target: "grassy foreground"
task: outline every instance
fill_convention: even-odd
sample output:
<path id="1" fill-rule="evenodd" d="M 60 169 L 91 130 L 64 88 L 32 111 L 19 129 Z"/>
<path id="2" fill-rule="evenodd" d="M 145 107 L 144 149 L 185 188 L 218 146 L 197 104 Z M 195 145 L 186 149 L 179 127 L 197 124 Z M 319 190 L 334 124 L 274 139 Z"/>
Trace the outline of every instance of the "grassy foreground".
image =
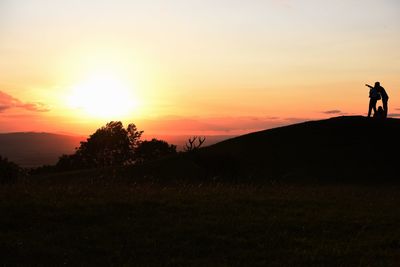
<path id="1" fill-rule="evenodd" d="M 184 185 L 136 184 L 123 183 L 111 184 L 93 184 L 89 183 L 19 183 L 14 185 L 0 186 L 0 266 L 57 266 L 61 265 L 80 266 L 94 265 L 99 266 L 398 266 L 400 259 L 400 201 L 399 186 L 378 186 L 334 185 L 315 186 L 305 185 L 238 185 L 228 184 L 198 185 L 188 184 Z"/>

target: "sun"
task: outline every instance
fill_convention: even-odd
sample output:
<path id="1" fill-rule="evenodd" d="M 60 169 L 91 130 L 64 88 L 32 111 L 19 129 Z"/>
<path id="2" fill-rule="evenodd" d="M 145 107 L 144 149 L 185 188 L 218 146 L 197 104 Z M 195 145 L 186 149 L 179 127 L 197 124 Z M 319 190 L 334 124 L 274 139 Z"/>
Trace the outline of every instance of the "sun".
<path id="1" fill-rule="evenodd" d="M 133 94 L 133 89 L 123 83 L 123 80 L 110 73 L 106 73 L 102 72 L 91 75 L 86 79 L 72 88 L 71 93 L 68 99 L 68 103 L 70 107 L 81 110 L 86 114 L 92 117 L 103 119 L 121 119 L 132 113 L 137 106 L 137 100 Z"/>

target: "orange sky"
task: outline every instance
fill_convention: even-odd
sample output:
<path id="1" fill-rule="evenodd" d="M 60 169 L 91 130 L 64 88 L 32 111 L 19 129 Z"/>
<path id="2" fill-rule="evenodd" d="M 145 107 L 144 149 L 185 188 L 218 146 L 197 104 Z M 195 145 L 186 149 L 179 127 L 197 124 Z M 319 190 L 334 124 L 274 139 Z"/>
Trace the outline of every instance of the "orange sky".
<path id="1" fill-rule="evenodd" d="M 314 0 L 294 1 L 287 0 L 249 1 L 221 0 L 185 1 L 69 0 L 2 0 L 0 6 L 0 132 L 23 131 L 38 131 L 89 134 L 110 120 L 133 122 L 148 134 L 239 134 L 305 120 L 348 114 L 366 114 L 368 102 L 368 89 L 364 85 L 379 80 L 389 93 L 390 115 L 397 117 L 400 112 L 399 78 L 400 68 L 400 4 L 395 0 L 375 1 L 370 0 L 332 1 L 328 3 Z"/>

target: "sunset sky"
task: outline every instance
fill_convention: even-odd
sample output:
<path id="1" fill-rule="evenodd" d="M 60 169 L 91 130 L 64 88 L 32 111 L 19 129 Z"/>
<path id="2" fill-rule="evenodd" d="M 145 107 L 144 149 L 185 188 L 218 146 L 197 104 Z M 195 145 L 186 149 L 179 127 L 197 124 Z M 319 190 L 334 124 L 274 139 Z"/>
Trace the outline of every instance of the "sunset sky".
<path id="1" fill-rule="evenodd" d="M 336 1 L 304 0 L 203 0 L 199 1 L 179 0 L 0 0 L 0 132 L 30 131 L 89 134 L 110 120 L 121 120 L 126 123 L 133 122 L 148 134 L 196 134 L 235 135 L 311 119 L 316 119 L 342 115 L 365 115 L 368 107 L 368 88 L 363 85 L 380 81 L 389 94 L 389 113 L 396 118 L 400 113 L 400 2 L 396 0 L 340 0 Z"/>

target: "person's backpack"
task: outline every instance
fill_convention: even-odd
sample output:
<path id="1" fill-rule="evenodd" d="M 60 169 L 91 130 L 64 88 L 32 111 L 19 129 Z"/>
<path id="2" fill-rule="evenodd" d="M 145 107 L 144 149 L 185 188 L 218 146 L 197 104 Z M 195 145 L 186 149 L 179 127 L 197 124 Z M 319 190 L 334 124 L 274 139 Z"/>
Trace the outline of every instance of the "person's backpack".
<path id="1" fill-rule="evenodd" d="M 372 99 L 380 100 L 381 98 L 381 96 L 378 91 L 374 88 L 372 88 L 369 93 L 369 97 Z"/>

